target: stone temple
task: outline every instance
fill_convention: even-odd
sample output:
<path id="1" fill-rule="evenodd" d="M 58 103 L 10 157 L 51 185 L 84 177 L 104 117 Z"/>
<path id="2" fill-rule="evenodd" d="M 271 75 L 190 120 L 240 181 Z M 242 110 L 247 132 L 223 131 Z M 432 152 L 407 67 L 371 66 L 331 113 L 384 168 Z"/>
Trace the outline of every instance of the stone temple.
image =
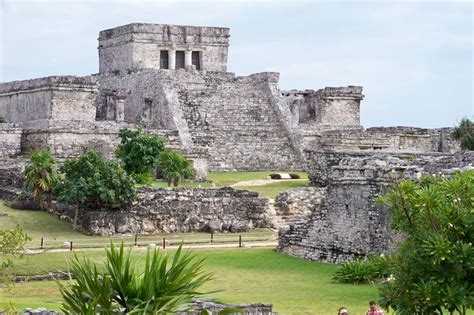
<path id="1" fill-rule="evenodd" d="M 0 159 L 26 154 L 31 148 L 46 147 L 58 158 L 67 158 L 92 149 L 109 156 L 118 142 L 118 130 L 123 127 L 140 127 L 162 136 L 169 147 L 177 149 L 186 154 L 203 177 L 207 171 L 305 169 L 304 148 L 364 150 L 395 150 L 449 152 L 458 149 L 449 138 L 447 129 L 393 128 L 371 128 L 364 130 L 360 123 L 360 103 L 364 96 L 360 86 L 328 87 L 319 90 L 281 91 L 278 86 L 279 74 L 268 72 L 258 73 L 247 76 L 238 76 L 227 71 L 227 64 L 230 33 L 228 28 L 135 23 L 101 31 L 98 39 L 99 73 L 84 77 L 68 76 L 57 76 L 10 82 L 0 84 L 0 114 L 7 122 L 0 124 Z"/>

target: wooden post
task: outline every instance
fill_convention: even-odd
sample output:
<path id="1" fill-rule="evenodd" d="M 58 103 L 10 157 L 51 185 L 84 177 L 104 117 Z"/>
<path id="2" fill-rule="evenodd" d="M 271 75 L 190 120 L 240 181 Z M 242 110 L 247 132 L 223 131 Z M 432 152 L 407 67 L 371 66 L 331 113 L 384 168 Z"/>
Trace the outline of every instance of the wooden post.
<path id="1" fill-rule="evenodd" d="M 242 237 L 243 236 L 239 235 L 239 247 L 242 247 Z"/>
<path id="2" fill-rule="evenodd" d="M 74 250 L 73 249 L 73 243 L 71 240 L 70 245 L 70 251 Z"/>
<path id="3" fill-rule="evenodd" d="M 137 246 L 137 235 L 135 235 L 134 238 L 134 245 Z"/>
<path id="4" fill-rule="evenodd" d="M 210 242 L 213 243 L 213 237 L 214 233 L 212 231 L 211 233 L 211 237 Z"/>
<path id="5" fill-rule="evenodd" d="M 163 250 L 164 249 L 166 249 L 166 242 L 165 238 L 163 238 L 162 243 Z"/>
<path id="6" fill-rule="evenodd" d="M 42 236 L 41 239 L 40 249 L 44 249 L 43 248 L 44 241 Z"/>

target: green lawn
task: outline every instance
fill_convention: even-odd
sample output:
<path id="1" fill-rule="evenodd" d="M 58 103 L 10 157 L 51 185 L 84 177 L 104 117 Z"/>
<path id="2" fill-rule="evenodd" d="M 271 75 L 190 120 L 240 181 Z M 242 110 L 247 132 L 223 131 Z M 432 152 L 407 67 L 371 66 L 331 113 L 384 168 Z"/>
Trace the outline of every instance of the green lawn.
<path id="1" fill-rule="evenodd" d="M 257 172 L 210 172 L 208 175 L 208 179 L 210 180 L 218 186 L 229 186 L 241 181 L 246 181 L 262 179 L 267 179 L 267 176 L 272 173 L 297 173 L 301 179 L 308 179 L 306 172 L 282 171 L 259 171 Z"/>
<path id="2" fill-rule="evenodd" d="M 333 265 L 311 262 L 280 254 L 271 249 L 253 249 L 199 250 L 200 255 L 206 256 L 206 269 L 215 275 L 215 279 L 204 287 L 204 291 L 223 290 L 209 297 L 228 303 L 249 303 L 254 302 L 273 303 L 275 311 L 285 313 L 335 314 L 341 305 L 347 306 L 352 314 L 362 314 L 366 309 L 366 305 L 369 300 L 377 298 L 377 285 L 352 285 L 333 283 L 330 278 L 336 267 Z M 17 284 L 10 293 L 0 291 L 0 302 L 14 301 L 18 308 L 44 306 L 58 309 L 58 303 L 61 299 L 55 282 L 31 282 Z M 17 265 L 17 273 L 27 274 L 61 270 L 67 270 L 67 261 L 73 253 L 51 253 L 29 256 Z M 102 251 L 86 251 L 86 255 L 92 260 L 98 262 L 102 261 L 104 255 Z M 133 255 L 142 263 L 146 251 L 136 250 Z"/>
<path id="3" fill-rule="evenodd" d="M 303 180 L 283 180 L 280 182 L 272 183 L 264 185 L 258 186 L 237 186 L 233 188 L 238 189 L 244 189 L 252 191 L 258 192 L 261 198 L 270 198 L 274 199 L 280 193 L 289 189 L 304 187 L 308 187 L 308 183 L 307 180 Z"/>

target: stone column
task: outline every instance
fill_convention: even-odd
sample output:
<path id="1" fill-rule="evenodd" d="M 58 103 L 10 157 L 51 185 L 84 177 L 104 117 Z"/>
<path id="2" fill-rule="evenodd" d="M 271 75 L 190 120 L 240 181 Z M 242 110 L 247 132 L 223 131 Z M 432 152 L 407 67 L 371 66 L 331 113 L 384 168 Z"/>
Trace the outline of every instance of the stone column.
<path id="1" fill-rule="evenodd" d="M 192 50 L 188 48 L 188 49 L 185 50 L 185 69 L 188 70 L 192 70 Z"/>
<path id="2" fill-rule="evenodd" d="M 170 69 L 174 70 L 176 65 L 176 49 L 172 48 L 168 50 L 169 65 L 169 69 Z"/>
<path id="3" fill-rule="evenodd" d="M 123 122 L 124 120 L 124 110 L 125 110 L 124 106 L 126 97 L 121 96 L 117 96 L 116 99 L 115 103 L 116 105 L 115 120 L 118 122 Z"/>

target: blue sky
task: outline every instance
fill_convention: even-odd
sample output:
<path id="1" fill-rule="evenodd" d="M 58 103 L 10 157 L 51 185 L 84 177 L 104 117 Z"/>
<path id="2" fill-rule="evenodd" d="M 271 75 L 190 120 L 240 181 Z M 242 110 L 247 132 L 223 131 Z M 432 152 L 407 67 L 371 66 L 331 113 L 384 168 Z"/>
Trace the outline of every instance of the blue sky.
<path id="1" fill-rule="evenodd" d="M 410 126 L 431 127 L 452 126 L 464 116 L 472 118 L 474 114 L 473 95 L 473 3 L 457 1 L 445 2 L 406 1 L 402 2 L 386 1 L 368 2 L 350 1 L 138 1 L 41 1 L 0 0 L 0 82 L 56 75 L 86 75 L 98 72 L 97 37 L 100 30 L 134 22 L 220 26 L 230 27 L 231 31 L 228 70 L 243 75 L 265 71 L 279 71 L 281 89 L 318 89 L 327 86 L 363 85 L 366 97 L 361 106 L 361 118 L 363 126 Z"/>

